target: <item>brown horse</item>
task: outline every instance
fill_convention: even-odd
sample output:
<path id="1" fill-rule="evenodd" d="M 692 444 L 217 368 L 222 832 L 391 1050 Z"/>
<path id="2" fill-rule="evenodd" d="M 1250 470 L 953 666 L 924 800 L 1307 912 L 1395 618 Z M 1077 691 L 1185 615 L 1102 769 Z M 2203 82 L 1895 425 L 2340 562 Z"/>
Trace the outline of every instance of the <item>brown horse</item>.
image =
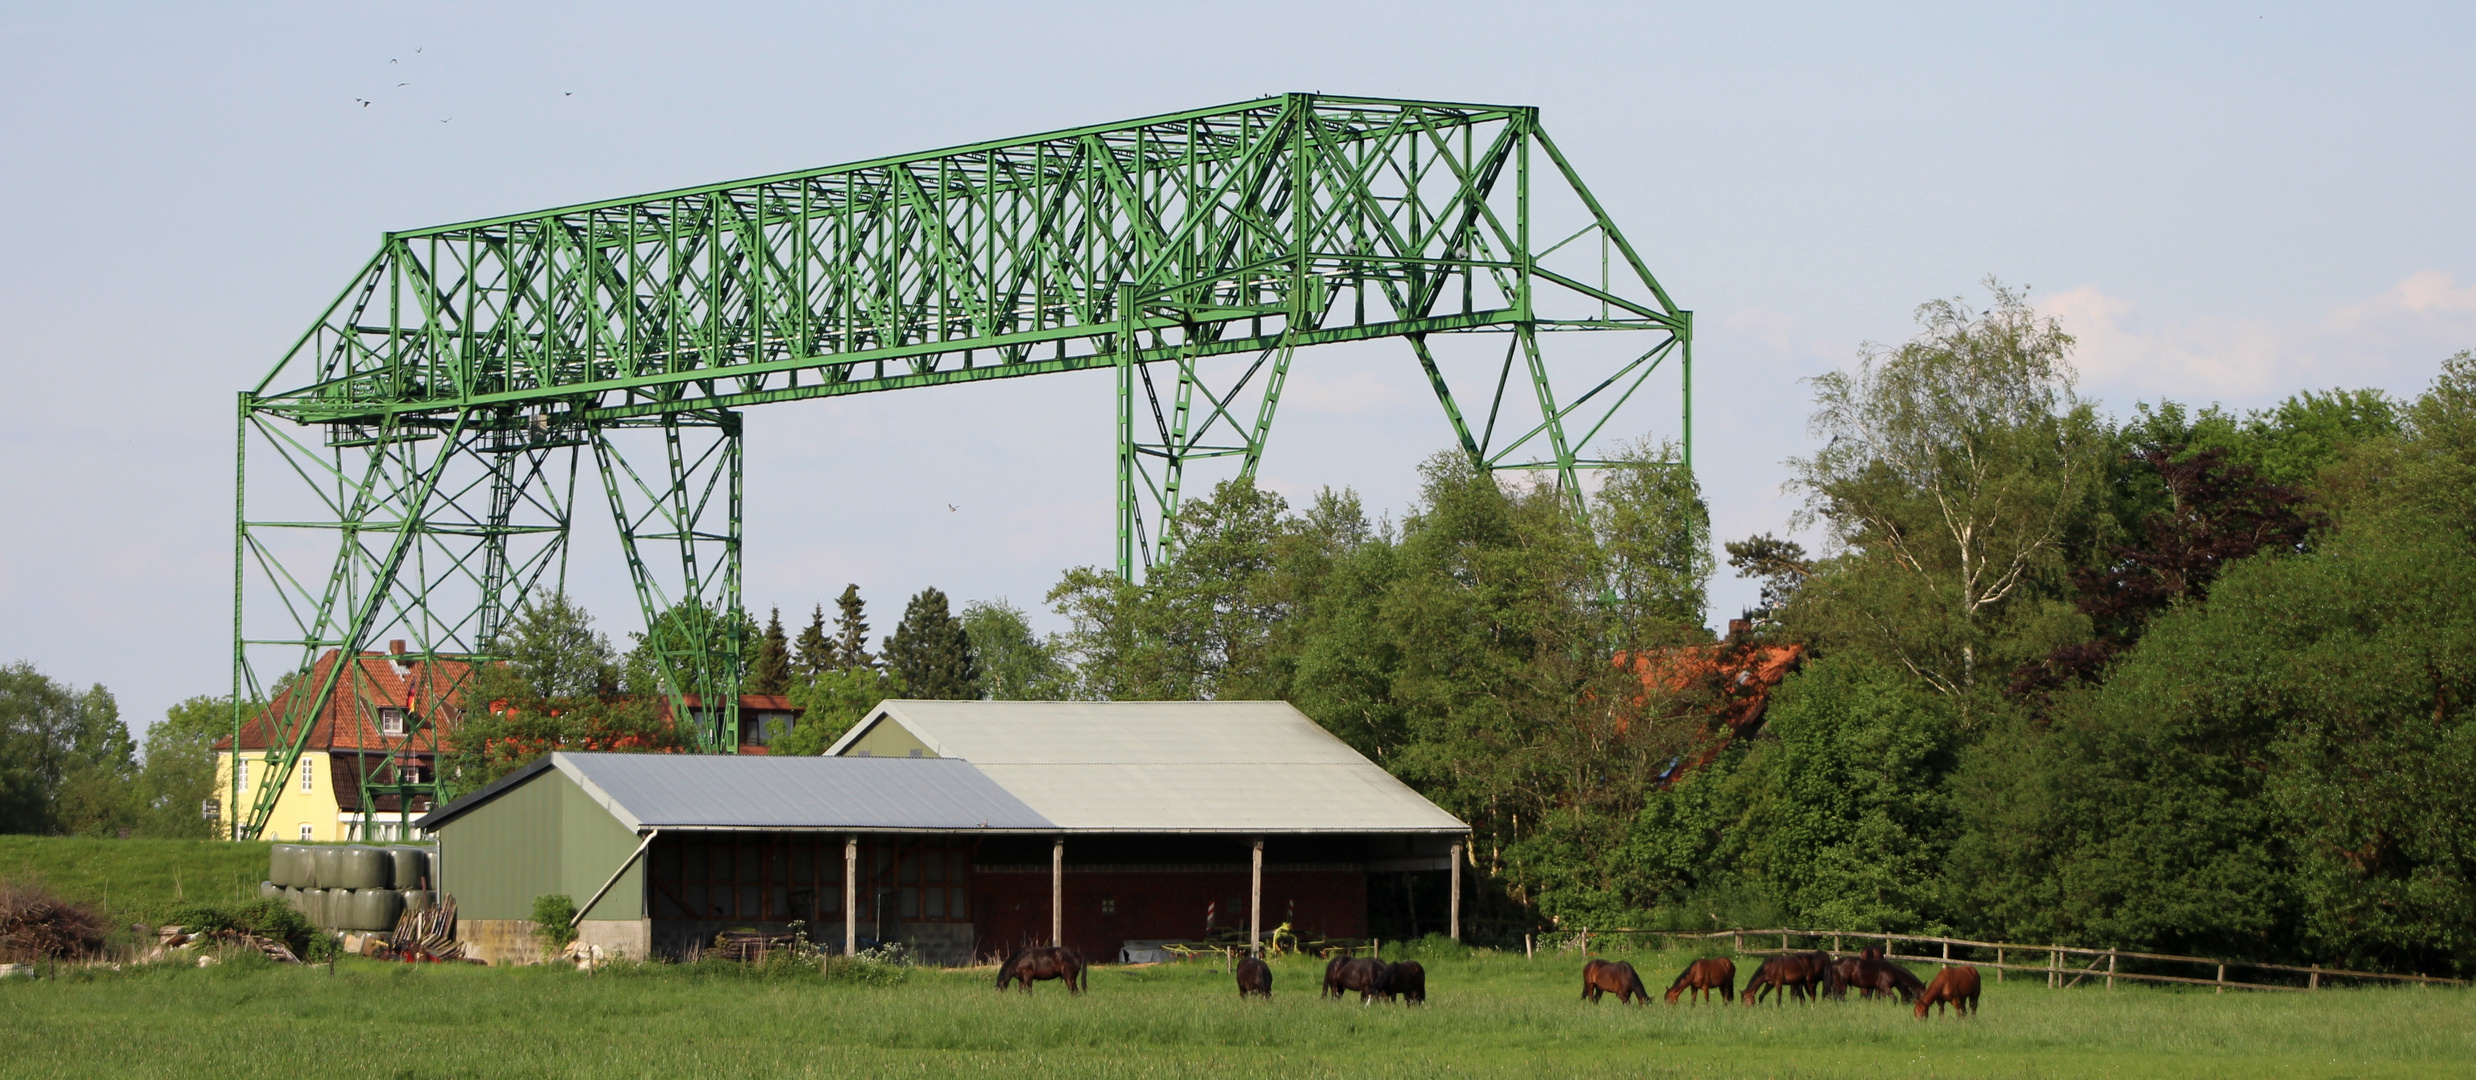
<path id="1" fill-rule="evenodd" d="M 1938 1010 L 1948 1002 L 1956 1014 L 1964 1017 L 1976 1011 L 1980 990 L 1980 979 L 1975 967 L 1943 967 L 1917 997 L 1914 1008 L 1917 1018 L 1926 1019 L 1930 1006 Z"/>
<path id="2" fill-rule="evenodd" d="M 1087 964 L 1074 949 L 1062 947 L 1039 947 L 1020 951 L 1001 964 L 995 987 L 1003 992 L 1011 981 L 1019 982 L 1021 990 L 1029 994 L 1035 981 L 1055 979 L 1063 980 L 1071 994 L 1080 994 L 1087 986 Z"/>
<path id="3" fill-rule="evenodd" d="M 1337 957 L 1328 963 L 1322 995 L 1340 999 L 1352 990 L 1361 993 L 1362 1005 L 1373 998 L 1389 996 L 1388 977 L 1392 966 L 1376 958 L 1362 958 L 1348 959 Z"/>
<path id="4" fill-rule="evenodd" d="M 1776 993 L 1780 1002 L 1784 1003 L 1792 995 L 1801 1000 L 1815 997 L 1826 979 L 1832 962 L 1828 953 L 1818 952 L 1777 954 L 1766 959 L 1747 982 L 1742 997 L 1749 1006 L 1757 1004 L 1763 995 Z"/>
<path id="5" fill-rule="evenodd" d="M 1269 1001 L 1272 995 L 1273 973 L 1269 966 L 1260 958 L 1248 957 L 1236 963 L 1234 974 L 1239 993 L 1242 999 L 1250 995 L 1259 995 Z"/>
<path id="6" fill-rule="evenodd" d="M 1595 1003 L 1607 992 L 1617 993 L 1621 1003 L 1647 1004 L 1650 995 L 1633 967 L 1629 962 L 1594 959 L 1588 962 L 1583 970 L 1583 999 Z"/>
<path id="7" fill-rule="evenodd" d="M 1676 1004 L 1681 995 L 1689 991 L 1695 994 L 1697 1003 L 1706 1002 L 1710 993 L 1715 988 L 1725 1001 L 1734 1002 L 1735 965 L 1728 958 L 1707 958 L 1692 962 L 1677 978 L 1665 994 L 1667 1004 Z"/>
<path id="8" fill-rule="evenodd" d="M 1823 994 L 1834 999 L 1844 999 L 1847 989 L 1852 986 L 1859 988 L 1864 999 L 1878 995 L 1895 996 L 1904 1003 L 1912 1001 L 1924 984 L 1903 965 L 1881 959 L 1878 950 L 1868 949 L 1871 955 L 1838 960 L 1830 967 Z"/>
<path id="9" fill-rule="evenodd" d="M 1386 977 L 1387 997 L 1398 996 L 1407 1003 L 1425 1003 L 1425 974 L 1423 965 L 1413 959 L 1390 964 Z"/>

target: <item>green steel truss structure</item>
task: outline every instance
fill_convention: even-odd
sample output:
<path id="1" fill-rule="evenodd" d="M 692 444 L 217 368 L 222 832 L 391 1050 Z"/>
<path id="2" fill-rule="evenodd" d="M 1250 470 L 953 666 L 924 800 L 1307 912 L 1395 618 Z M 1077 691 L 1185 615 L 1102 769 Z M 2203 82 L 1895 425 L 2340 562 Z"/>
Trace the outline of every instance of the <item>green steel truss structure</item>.
<path id="1" fill-rule="evenodd" d="M 1170 553 L 1180 501 L 1205 469 L 1253 474 L 1299 348 L 1390 337 L 1408 342 L 1462 451 L 1482 469 L 1543 473 L 1580 501 L 1580 471 L 1607 463 L 1589 447 L 1653 376 L 1676 409 L 1675 460 L 1690 468 L 1691 315 L 1673 302 L 1528 108 L 1293 94 L 1152 118 L 393 234 L 267 378 L 240 397 L 234 701 L 282 700 L 248 806 L 234 769 L 234 833 L 260 836 L 323 708 L 355 687 L 316 659 L 400 637 L 413 659 L 484 658 L 527 591 L 562 579 L 578 476 L 598 473 L 647 624 L 736 612 L 739 602 L 741 413 L 758 404 L 1096 369 L 1115 373 L 1118 570 L 1130 580 Z M 673 716 L 693 717 L 704 748 L 737 746 L 736 621 L 712 620 L 710 633 L 655 634 Z M 363 778 L 364 821 L 380 795 L 436 794 L 437 778 L 381 766 Z M 396 750 L 436 748 L 436 716 L 413 715 Z M 258 510 L 271 483 L 290 513 Z"/>

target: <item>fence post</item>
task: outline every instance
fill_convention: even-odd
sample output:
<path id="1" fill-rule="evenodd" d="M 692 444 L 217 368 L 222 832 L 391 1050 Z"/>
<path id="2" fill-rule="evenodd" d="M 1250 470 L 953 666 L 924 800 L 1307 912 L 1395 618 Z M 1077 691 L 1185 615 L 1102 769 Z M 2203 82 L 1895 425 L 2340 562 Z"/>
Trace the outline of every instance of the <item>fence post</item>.
<path id="1" fill-rule="evenodd" d="M 1947 964 L 1950 960 L 1950 944 L 1949 940 L 1943 940 L 1941 947 L 1941 953 L 1943 961 Z"/>
<path id="2" fill-rule="evenodd" d="M 1525 933 L 1524 937 L 1525 953 L 1526 960 L 1536 959 L 1533 944 L 1533 935 L 1529 933 Z"/>
<path id="3" fill-rule="evenodd" d="M 1790 950 L 1790 935 L 1786 933 L 1782 933 L 1782 952 L 1785 953 Z"/>
<path id="4" fill-rule="evenodd" d="M 2060 945 L 2052 945 L 2050 949 L 2049 979 L 2048 984 L 2050 988 L 2058 988 L 2060 984 Z"/>
<path id="5" fill-rule="evenodd" d="M 2308 985 L 2308 989 L 2317 990 L 2319 987 L 2319 965 L 2315 964 L 2312 967 Z"/>
<path id="6" fill-rule="evenodd" d="M 1996 963 L 1998 978 L 1998 982 L 2004 981 L 2005 977 L 2006 949 L 1998 947 Z"/>
<path id="7" fill-rule="evenodd" d="M 1832 936 L 1832 952 L 1837 953 L 1842 951 L 1841 936 L 1835 932 Z"/>
<path id="8" fill-rule="evenodd" d="M 2105 986 L 2111 991 L 2114 987 L 2114 978 L 2117 962 L 2117 949 L 2110 947 L 2108 959 L 2108 975 Z"/>
<path id="9" fill-rule="evenodd" d="M 2222 963 L 2217 966 L 2217 976 L 2216 980 L 2218 984 L 2213 993 L 2223 994 L 2226 983 L 2226 975 L 2225 977 L 2226 966 Z"/>
<path id="10" fill-rule="evenodd" d="M 1737 955 L 1744 955 L 1743 935 L 1739 933 L 1731 935 L 1732 941 L 1732 948 Z"/>

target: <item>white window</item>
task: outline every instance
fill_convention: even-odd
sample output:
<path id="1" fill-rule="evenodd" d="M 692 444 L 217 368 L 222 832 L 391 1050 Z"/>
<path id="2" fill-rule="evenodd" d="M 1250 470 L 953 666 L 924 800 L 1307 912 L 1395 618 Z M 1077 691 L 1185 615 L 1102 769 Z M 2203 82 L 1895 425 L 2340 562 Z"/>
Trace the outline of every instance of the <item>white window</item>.
<path id="1" fill-rule="evenodd" d="M 314 770 L 309 761 L 303 760 L 296 765 L 300 779 L 300 790 L 306 794 L 314 790 Z"/>
<path id="2" fill-rule="evenodd" d="M 314 838 L 314 827 L 312 823 L 303 822 L 299 826 L 299 838 L 301 842 L 312 842 Z"/>
<path id="3" fill-rule="evenodd" d="M 401 708 L 384 708 L 380 709 L 381 733 L 386 736 L 401 736 L 405 734 L 406 726 L 406 710 Z"/>
<path id="4" fill-rule="evenodd" d="M 247 787 L 249 783 L 249 764 L 247 759 L 236 757 L 237 773 L 237 785 L 243 788 Z"/>

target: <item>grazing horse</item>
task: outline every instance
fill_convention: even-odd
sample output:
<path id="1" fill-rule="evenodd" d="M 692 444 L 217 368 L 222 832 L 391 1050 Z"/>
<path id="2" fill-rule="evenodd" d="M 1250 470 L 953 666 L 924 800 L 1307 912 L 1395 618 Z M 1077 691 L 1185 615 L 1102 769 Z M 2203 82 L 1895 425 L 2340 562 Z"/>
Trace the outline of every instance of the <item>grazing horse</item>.
<path id="1" fill-rule="evenodd" d="M 1256 957 L 1248 957 L 1238 962 L 1234 970 L 1238 991 L 1242 999 L 1250 995 L 1259 995 L 1269 1001 L 1272 995 L 1273 974 L 1268 964 Z"/>
<path id="2" fill-rule="evenodd" d="M 1407 1003 L 1422 1003 L 1426 1000 L 1425 985 L 1425 973 L 1422 965 L 1415 960 L 1406 960 L 1390 965 L 1386 978 L 1388 997 L 1397 995 Z"/>
<path id="3" fill-rule="evenodd" d="M 1784 1003 L 1792 995 L 1802 1000 L 1817 996 L 1833 962 L 1828 953 L 1814 952 L 1780 954 L 1767 958 L 1747 982 L 1742 996 L 1749 1006 L 1757 1004 L 1763 995 L 1776 993 L 1780 1002 Z"/>
<path id="4" fill-rule="evenodd" d="M 1725 1001 L 1734 1002 L 1735 965 L 1728 958 L 1707 958 L 1692 962 L 1677 978 L 1665 994 L 1667 1004 L 1676 1004 L 1682 994 L 1692 991 L 1698 1004 L 1707 1000 L 1711 991 L 1716 989 Z"/>
<path id="5" fill-rule="evenodd" d="M 1071 994 L 1080 994 L 1087 986 L 1087 964 L 1074 949 L 1062 947 L 1040 947 L 1019 951 L 1001 965 L 995 987 L 1003 992 L 1011 981 L 1019 982 L 1021 990 L 1028 994 L 1036 980 L 1062 979 Z"/>
<path id="6" fill-rule="evenodd" d="M 1980 979 L 1975 967 L 1943 967 L 1917 997 L 1914 1008 L 1917 1018 L 1926 1019 L 1930 1005 L 1938 1010 L 1948 1002 L 1956 1014 L 1964 1017 L 1976 1011 L 1980 992 Z"/>
<path id="7" fill-rule="evenodd" d="M 1831 965 L 1823 994 L 1834 999 L 1844 999 L 1847 988 L 1854 986 L 1860 989 L 1862 997 L 1871 998 L 1878 994 L 1898 997 L 1904 1004 L 1912 1001 L 1924 984 L 1904 966 L 1881 958 L 1878 950 L 1870 950 L 1875 955 L 1841 959 Z"/>
<path id="8" fill-rule="evenodd" d="M 1388 977 L 1392 966 L 1377 958 L 1360 958 L 1348 959 L 1336 958 L 1328 964 L 1323 992 L 1324 996 L 1341 998 L 1351 991 L 1360 992 L 1362 1004 L 1375 997 L 1390 997 Z"/>
<path id="9" fill-rule="evenodd" d="M 1595 1003 L 1607 992 L 1617 993 L 1621 1003 L 1647 1004 L 1650 996 L 1632 965 L 1628 962 L 1593 959 L 1583 969 L 1583 999 Z"/>

